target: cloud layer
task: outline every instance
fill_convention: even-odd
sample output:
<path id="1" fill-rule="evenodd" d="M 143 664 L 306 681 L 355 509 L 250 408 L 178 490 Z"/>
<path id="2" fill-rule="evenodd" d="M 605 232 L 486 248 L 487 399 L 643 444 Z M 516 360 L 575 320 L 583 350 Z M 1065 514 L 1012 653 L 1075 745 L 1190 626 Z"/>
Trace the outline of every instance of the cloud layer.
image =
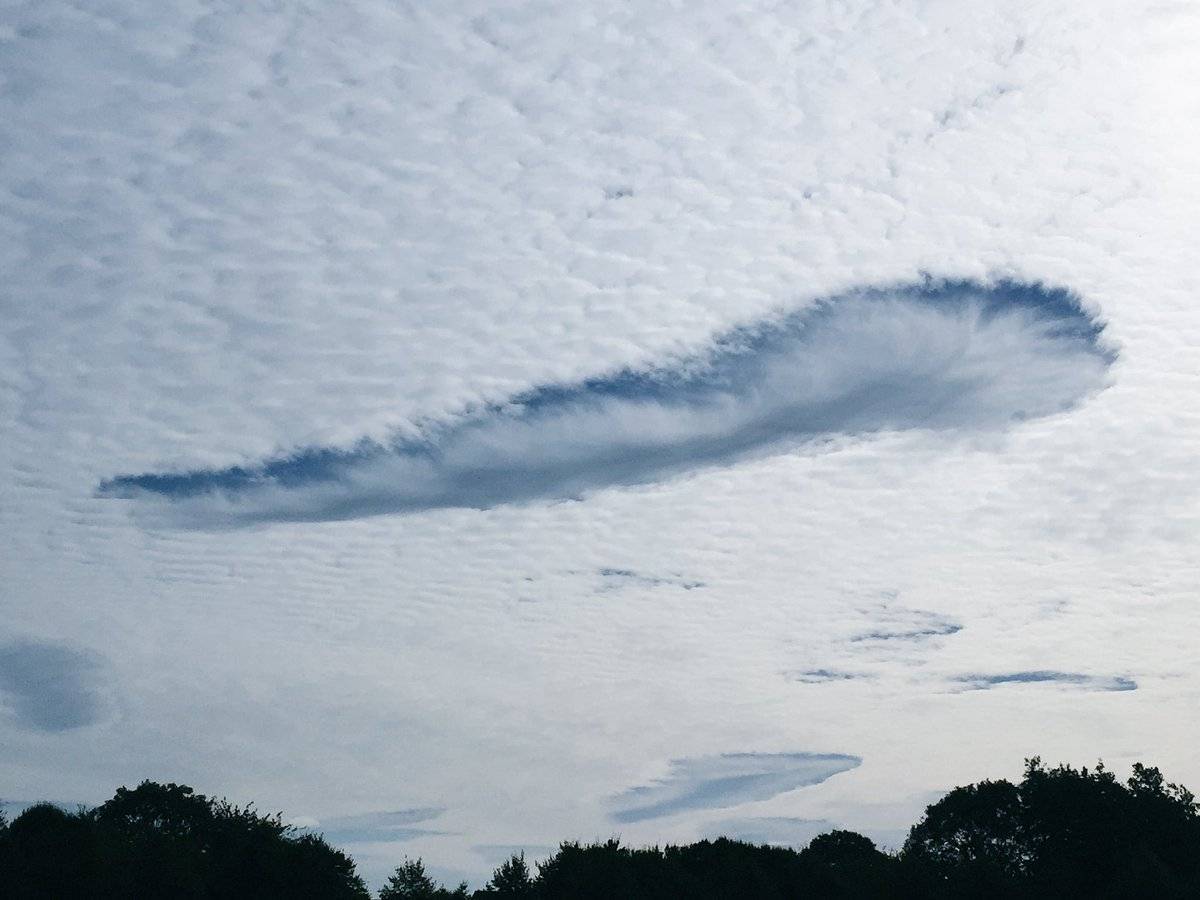
<path id="1" fill-rule="evenodd" d="M 712 756 L 671 760 L 668 774 L 649 785 L 634 787 L 614 798 L 615 810 L 611 816 L 618 823 L 631 823 L 694 810 L 731 807 L 748 802 L 765 800 L 800 787 L 818 784 L 837 774 L 861 765 L 861 757 L 841 754 L 786 753 L 731 753 Z"/>
<path id="2" fill-rule="evenodd" d="M 724 335 L 705 353 L 650 371 L 625 371 L 576 384 L 544 386 L 452 421 L 430 424 L 421 439 L 363 444 L 351 451 L 317 448 L 258 464 L 217 470 L 123 475 L 100 485 L 107 496 L 167 499 L 182 521 L 206 526 L 284 520 L 329 520 L 452 507 L 482 508 L 537 500 L 573 498 L 600 488 L 647 483 L 692 470 L 839 436 L 908 429 L 993 428 L 1066 410 L 1103 386 L 1112 354 L 1100 341 L 1102 327 L 1067 290 L 1014 283 L 926 283 L 899 288 L 866 290 L 827 300 L 801 312 Z"/>

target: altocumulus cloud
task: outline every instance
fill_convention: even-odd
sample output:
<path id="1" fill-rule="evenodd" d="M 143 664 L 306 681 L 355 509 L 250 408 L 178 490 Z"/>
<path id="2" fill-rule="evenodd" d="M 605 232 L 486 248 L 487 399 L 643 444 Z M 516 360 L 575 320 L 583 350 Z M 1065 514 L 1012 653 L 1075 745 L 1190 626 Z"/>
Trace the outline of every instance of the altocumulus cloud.
<path id="1" fill-rule="evenodd" d="M 95 686 L 101 667 L 99 661 L 90 654 L 67 645 L 33 640 L 17 640 L 0 646 L 0 696 L 20 723 L 26 727 L 45 732 L 60 732 L 90 724 L 100 717 L 102 703 Z"/>
<path id="2" fill-rule="evenodd" d="M 750 752 L 671 760 L 668 774 L 649 785 L 634 787 L 613 798 L 614 810 L 612 817 L 616 822 L 629 823 L 695 810 L 730 807 L 748 802 L 765 800 L 800 787 L 818 784 L 837 774 L 861 765 L 861 757 L 843 754 L 787 753 L 760 753 Z"/>
<path id="3" fill-rule="evenodd" d="M 1113 354 L 1101 341 L 1102 326 L 1069 291 L 1032 284 L 928 281 L 908 286 L 857 291 L 829 299 L 785 318 L 724 334 L 704 353 L 656 369 L 622 372 L 573 384 L 551 384 L 453 420 L 431 424 L 419 439 L 363 445 L 351 450 L 314 448 L 261 463 L 218 470 L 122 475 L 100 485 L 101 494 L 164 503 L 180 524 L 214 527 L 287 520 L 332 520 L 451 507 L 481 508 L 546 499 L 574 498 L 604 487 L 648 483 L 701 467 L 728 464 L 755 454 L 774 452 L 837 436 L 906 429 L 988 429 L 1069 409 L 1103 386 Z"/>

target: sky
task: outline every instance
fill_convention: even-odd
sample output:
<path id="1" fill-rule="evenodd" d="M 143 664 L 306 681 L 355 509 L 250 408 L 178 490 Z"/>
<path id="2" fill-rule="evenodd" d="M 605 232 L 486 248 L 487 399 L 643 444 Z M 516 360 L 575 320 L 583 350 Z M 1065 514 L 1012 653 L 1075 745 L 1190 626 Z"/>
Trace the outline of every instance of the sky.
<path id="1" fill-rule="evenodd" d="M 800 846 L 824 828 L 850 827 L 894 848 L 925 806 L 954 784 L 1019 774 L 1026 756 L 1122 769 L 1138 759 L 1199 786 L 1196 643 L 1200 636 L 1200 281 L 1194 255 L 1200 216 L 1200 7 L 1164 1 L 891 2 L 265 3 L 9 0 L 0 5 L 0 774 L 0 801 L 96 803 L 147 777 L 275 810 L 347 847 L 374 885 L 407 854 L 477 886 L 514 847 L 543 857 L 562 839 L 681 842 L 719 834 Z"/>

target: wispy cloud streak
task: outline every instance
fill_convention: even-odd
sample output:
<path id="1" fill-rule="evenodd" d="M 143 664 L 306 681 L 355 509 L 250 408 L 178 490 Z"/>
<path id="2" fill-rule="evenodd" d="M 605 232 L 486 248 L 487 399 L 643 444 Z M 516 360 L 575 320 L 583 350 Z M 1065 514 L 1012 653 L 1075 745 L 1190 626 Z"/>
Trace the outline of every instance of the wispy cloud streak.
<path id="1" fill-rule="evenodd" d="M 482 508 L 547 499 L 573 498 L 604 487 L 639 484 L 837 436 L 906 429 L 986 429 L 1066 410 L 1102 387 L 1113 355 L 1100 341 L 1102 326 L 1065 290 L 1015 283 L 928 282 L 913 286 L 861 291 L 828 300 L 792 316 L 725 334 L 705 353 L 655 370 L 621 372 L 575 384 L 545 386 L 457 419 L 431 425 L 421 439 L 364 445 L 348 451 L 317 448 L 257 464 L 223 469 L 118 476 L 100 485 L 103 495 L 165 501 L 180 523 L 214 527 L 269 521 L 342 519 L 452 507 Z"/>

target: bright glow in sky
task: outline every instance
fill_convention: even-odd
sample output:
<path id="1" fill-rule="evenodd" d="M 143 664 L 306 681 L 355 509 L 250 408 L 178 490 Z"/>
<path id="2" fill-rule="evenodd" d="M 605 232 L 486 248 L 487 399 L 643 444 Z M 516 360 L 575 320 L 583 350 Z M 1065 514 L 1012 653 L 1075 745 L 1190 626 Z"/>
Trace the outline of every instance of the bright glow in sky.
<path id="1" fill-rule="evenodd" d="M 373 882 L 405 855 L 421 855 L 441 877 L 479 882 L 514 845 L 540 852 L 563 838 L 681 841 L 721 832 L 803 843 L 820 827 L 848 826 L 894 846 L 929 799 L 956 783 L 1019 773 L 1023 756 L 1122 766 L 1140 758 L 1198 785 L 1195 648 L 1200 636 L 1200 284 L 1194 252 L 1200 221 L 1200 7 L 1154 2 L 624 3 L 253 4 L 40 0 L 0 6 L 0 800 L 103 801 L 117 785 L 154 777 L 286 812 L 344 842 Z"/>

